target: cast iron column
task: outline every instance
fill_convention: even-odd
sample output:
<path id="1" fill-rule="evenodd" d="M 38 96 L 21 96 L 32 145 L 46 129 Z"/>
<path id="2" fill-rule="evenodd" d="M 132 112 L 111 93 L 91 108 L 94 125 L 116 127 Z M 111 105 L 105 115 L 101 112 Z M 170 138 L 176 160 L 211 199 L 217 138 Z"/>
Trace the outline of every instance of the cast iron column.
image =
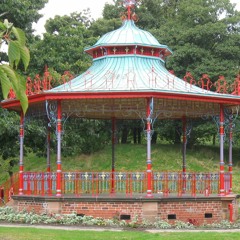
<path id="1" fill-rule="evenodd" d="M 229 192 L 227 193 L 232 194 L 232 165 L 233 167 L 232 160 L 232 152 L 233 136 L 233 132 L 232 119 L 230 115 L 229 124 L 229 162 L 228 166 L 229 168 L 228 167 L 229 175 Z"/>
<path id="2" fill-rule="evenodd" d="M 22 110 L 20 117 L 20 131 L 19 129 L 20 133 L 20 150 L 19 167 L 19 195 L 23 195 L 23 179 L 24 165 L 23 160 L 24 156 L 23 154 L 24 134 L 24 114 Z"/>
<path id="3" fill-rule="evenodd" d="M 52 187 L 51 170 L 51 164 L 50 153 L 50 149 L 51 133 L 51 125 L 49 120 L 47 128 L 47 170 L 48 176 L 47 174 L 48 180 L 48 195 L 52 195 Z"/>
<path id="4" fill-rule="evenodd" d="M 149 98 L 147 100 L 147 106 L 146 113 L 147 117 L 146 120 L 146 128 L 147 146 L 147 197 L 153 197 L 152 192 L 152 169 L 151 152 L 151 100 L 153 99 Z"/>
<path id="5" fill-rule="evenodd" d="M 56 196 L 61 197 L 62 193 L 61 191 L 62 179 L 61 159 L 61 140 L 62 126 L 61 122 L 62 120 L 62 116 L 61 101 L 58 101 L 57 104 L 57 139 L 57 183 Z"/>
<path id="6" fill-rule="evenodd" d="M 220 104 L 220 120 L 219 125 L 220 143 L 220 189 L 219 194 L 220 196 L 224 196 L 225 194 L 224 177 L 224 111 L 223 106 L 224 105 Z"/>
<path id="7" fill-rule="evenodd" d="M 183 142 L 182 151 L 182 162 L 183 166 L 182 164 L 183 184 L 183 193 L 187 192 L 186 191 L 186 153 L 187 137 L 187 131 L 186 122 L 186 118 L 185 115 L 182 119 L 182 138 Z"/>
<path id="8" fill-rule="evenodd" d="M 112 119 L 112 171 L 111 175 L 112 173 L 111 179 L 112 177 L 111 188 L 111 192 L 112 194 L 115 193 L 115 151 L 116 135 L 116 119 L 114 116 Z"/>
<path id="9" fill-rule="evenodd" d="M 51 167 L 50 154 L 50 146 L 51 134 L 50 130 L 51 132 L 51 126 L 49 121 L 47 129 L 47 172 L 50 172 L 51 171 Z"/>

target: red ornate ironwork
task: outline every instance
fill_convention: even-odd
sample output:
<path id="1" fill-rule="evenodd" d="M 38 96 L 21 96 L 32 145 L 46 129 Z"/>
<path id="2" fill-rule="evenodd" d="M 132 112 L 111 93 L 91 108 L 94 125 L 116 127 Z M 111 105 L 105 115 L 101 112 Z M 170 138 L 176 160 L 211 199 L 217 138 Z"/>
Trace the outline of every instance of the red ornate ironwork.
<path id="1" fill-rule="evenodd" d="M 111 88 L 113 88 L 113 84 L 115 77 L 115 76 L 114 72 L 113 72 L 109 70 L 104 76 L 104 77 L 106 84 L 106 89 Z"/>
<path id="2" fill-rule="evenodd" d="M 183 79 L 186 83 L 189 83 L 192 87 L 192 85 L 196 85 L 196 81 L 190 72 L 186 72 L 186 73 Z"/>
<path id="3" fill-rule="evenodd" d="M 227 82 L 224 76 L 220 75 L 222 76 L 219 76 L 218 80 L 212 85 L 214 85 L 216 89 L 215 91 L 218 93 L 222 93 L 227 94 L 228 86 Z"/>
<path id="4" fill-rule="evenodd" d="M 117 194 L 126 194 L 126 197 L 132 196 L 140 193 L 144 194 L 148 188 L 148 184 L 150 184 L 147 172 L 114 172 L 114 174 L 111 172 L 65 172 L 59 173 L 62 181 L 57 188 L 58 177 L 56 172 L 24 172 L 24 187 L 23 191 L 24 195 L 49 195 L 49 191 L 56 195 L 57 190 L 61 189 L 61 193 L 66 195 L 71 194 L 79 195 L 88 194 L 94 196 L 107 193 L 110 194 L 113 192 Z M 184 180 L 182 172 L 152 172 L 151 177 L 152 193 L 161 195 L 166 198 L 170 195 L 176 195 L 181 196 L 185 194 L 190 194 L 195 197 L 198 194 L 206 196 L 206 190 L 208 191 L 207 196 L 219 193 L 219 173 L 199 173 L 187 172 Z M 7 193 L 13 186 L 14 194 L 17 194 L 18 180 L 18 174 L 13 184 L 8 183 L 7 188 L 5 184 L 0 187 L 6 189 Z M 183 182 L 186 181 L 186 188 L 184 193 L 183 191 Z M 225 177 L 229 173 L 224 173 Z M 114 185 L 111 184 L 114 180 Z"/>
<path id="5" fill-rule="evenodd" d="M 68 84 L 68 85 L 71 89 L 71 80 L 75 77 L 69 72 L 71 71 L 65 71 L 63 75 L 61 77 L 60 81 L 60 85 L 63 84 L 69 83 Z M 51 85 L 48 86 L 51 88 Z"/>
<path id="6" fill-rule="evenodd" d="M 232 91 L 233 96 L 234 95 L 240 95 L 240 75 L 239 73 L 235 79 L 234 83 L 231 85 L 233 93 Z"/>
<path id="7" fill-rule="evenodd" d="M 91 89 L 92 88 L 92 84 L 93 74 L 92 75 L 91 71 L 87 71 L 84 75 L 85 89 Z"/>
<path id="8" fill-rule="evenodd" d="M 53 78 L 48 70 L 47 66 L 46 68 L 45 66 L 45 71 L 43 76 L 42 85 L 42 90 L 47 90 L 51 89 L 51 83 L 53 79 Z"/>
<path id="9" fill-rule="evenodd" d="M 139 19 L 135 12 L 133 10 L 138 1 L 139 0 L 123 0 L 123 6 L 126 7 L 127 11 L 126 13 L 122 13 L 122 17 L 121 15 L 122 20 L 126 20 L 126 19 L 130 20 L 130 19 L 134 21 L 138 21 Z"/>
<path id="10" fill-rule="evenodd" d="M 140 193 L 144 194 L 148 187 L 149 178 L 147 176 L 148 172 L 114 172 L 114 174 L 111 172 L 63 172 L 59 173 L 53 172 L 23 172 L 23 195 L 44 195 L 55 194 L 60 190 L 62 194 L 66 195 L 71 194 L 78 196 L 86 194 L 94 196 L 97 196 L 101 194 L 112 194 L 113 192 L 117 194 L 125 194 L 127 198 Z M 165 197 L 177 195 L 180 196 L 186 194 L 194 196 L 199 195 L 208 196 L 214 194 L 218 194 L 220 190 L 219 180 L 221 173 L 206 173 L 186 172 L 184 177 L 182 172 L 152 172 L 151 177 L 152 193 Z M 10 200 L 12 195 L 18 195 L 19 174 L 14 174 L 10 180 L 0 186 L 0 205 L 4 204 Z M 224 173 L 225 188 L 224 191 L 228 192 L 227 186 L 229 186 L 230 177 L 228 177 L 229 173 Z M 186 181 L 186 188 L 183 193 L 183 185 Z M 61 181 L 57 179 L 61 177 Z M 112 184 L 113 180 L 115 184 Z"/>
<path id="11" fill-rule="evenodd" d="M 62 84 L 69 83 L 69 86 L 71 86 L 71 80 L 75 77 L 69 72 L 71 71 L 65 71 L 64 73 L 58 81 L 54 80 L 53 77 L 50 72 L 49 72 L 47 67 L 46 66 L 45 71 L 42 77 L 39 74 L 35 75 L 34 79 L 33 79 L 29 76 L 27 77 L 26 84 L 26 95 L 29 96 L 42 93 L 44 91 L 46 91 L 52 89 L 56 83 L 54 85 L 54 81 L 58 83 L 58 84 Z M 10 89 L 8 96 L 8 99 L 14 99 L 16 98 L 16 94 L 14 93 L 13 89 Z"/>
<path id="12" fill-rule="evenodd" d="M 231 91 L 233 95 L 240 95 L 240 74 L 237 75 L 233 84 L 231 85 L 228 84 L 224 76 L 220 75 L 217 81 L 213 84 L 212 82 L 207 74 L 203 74 L 198 83 L 194 78 L 190 72 L 186 72 L 185 76 L 182 78 L 185 82 L 187 88 L 187 82 L 191 85 L 200 87 L 203 89 L 210 91 L 214 91 L 218 93 L 226 94 Z M 61 84 L 65 84 L 65 86 L 71 88 L 71 81 L 74 77 L 69 71 L 65 71 L 59 80 L 55 81 L 50 73 L 46 67 L 42 78 L 38 73 L 32 81 L 31 77 L 27 77 L 26 86 L 26 94 L 29 96 L 42 93 L 44 91 L 49 90 L 56 85 Z M 152 48 L 135 48 L 132 46 L 126 46 L 123 48 L 119 48 L 114 50 L 116 54 L 134 54 L 132 53 L 148 55 L 154 54 L 157 56 L 158 52 L 151 52 Z M 126 75 L 128 87 L 132 86 L 134 88 L 136 87 L 135 78 L 135 72 L 130 68 Z M 157 87 L 157 80 L 159 77 L 155 72 L 155 68 L 152 68 L 148 75 L 149 77 L 149 86 Z M 175 74 L 173 70 L 168 70 L 173 76 L 172 78 L 166 75 L 166 87 L 169 89 L 174 88 L 175 80 Z M 91 89 L 92 87 L 93 74 L 89 71 L 85 73 L 85 89 Z M 106 88 L 113 87 L 114 76 L 115 77 L 114 73 L 109 72 L 104 76 L 105 78 Z M 16 95 L 11 88 L 8 95 L 8 99 L 15 99 Z M 109 48 L 105 50 L 110 54 L 113 48 Z"/>
<path id="13" fill-rule="evenodd" d="M 148 75 L 149 81 L 149 86 L 152 87 L 156 87 L 157 83 L 157 79 L 159 78 L 158 75 L 155 70 L 153 66 L 151 69 L 151 70 Z"/>
<path id="14" fill-rule="evenodd" d="M 213 85 L 208 75 L 207 74 L 203 74 L 199 81 L 198 82 L 199 87 L 201 87 L 203 89 L 207 90 L 211 90 L 212 85 Z"/>
<path id="15" fill-rule="evenodd" d="M 8 96 L 9 99 L 15 99 L 16 97 L 15 93 L 14 93 L 13 89 L 10 89 Z"/>

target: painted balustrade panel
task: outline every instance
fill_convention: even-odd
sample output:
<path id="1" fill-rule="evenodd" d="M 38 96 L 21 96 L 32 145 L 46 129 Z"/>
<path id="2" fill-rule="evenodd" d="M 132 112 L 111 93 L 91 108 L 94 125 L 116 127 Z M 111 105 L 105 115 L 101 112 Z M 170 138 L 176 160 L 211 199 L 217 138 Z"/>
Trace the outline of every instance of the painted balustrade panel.
<path id="1" fill-rule="evenodd" d="M 130 197 L 133 194 L 145 194 L 147 189 L 147 176 L 146 172 L 62 172 L 62 194 L 68 194 L 81 195 L 85 194 L 94 196 L 102 194 L 109 194 L 114 193 L 125 194 Z M 198 194 L 207 196 L 211 194 L 219 194 L 219 173 L 195 173 L 185 172 L 187 173 L 179 172 L 152 172 L 152 178 L 153 194 L 161 194 L 166 197 L 172 194 L 179 196 L 186 194 L 194 196 Z M 25 172 L 23 175 L 23 193 L 26 195 L 52 195 L 56 194 L 56 172 Z M 228 193 L 230 188 L 230 174 L 225 172 L 224 178 L 226 194 Z"/>
<path id="2" fill-rule="evenodd" d="M 54 172 L 24 172 L 23 175 L 23 193 L 27 195 L 40 195 L 55 194 L 56 192 L 56 173 Z"/>
<path id="3" fill-rule="evenodd" d="M 13 175 L 12 175 L 10 179 L 4 183 L 5 184 L 0 185 L 0 206 L 2 206 L 7 203 L 7 202 L 11 200 L 11 196 L 14 195 L 18 194 L 19 178 L 18 179 L 19 175 L 16 173 Z"/>

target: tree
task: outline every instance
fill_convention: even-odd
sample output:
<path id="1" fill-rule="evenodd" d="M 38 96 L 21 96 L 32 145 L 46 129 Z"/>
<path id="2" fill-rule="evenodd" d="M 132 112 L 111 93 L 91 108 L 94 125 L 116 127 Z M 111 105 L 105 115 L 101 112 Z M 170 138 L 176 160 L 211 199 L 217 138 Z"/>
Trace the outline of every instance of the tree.
<path id="1" fill-rule="evenodd" d="M 3 0 L 1 1 L 0 2 L 0 6 L 1 12 L 4 18 L 8 19 L 10 23 L 11 22 L 16 26 L 22 29 L 28 35 L 33 33 L 32 24 L 33 22 L 37 22 L 42 16 L 39 12 L 45 5 L 48 1 L 49 0 Z M 2 19 L 1 16 L 0 19 Z"/>
<path id="2" fill-rule="evenodd" d="M 220 74 L 231 80 L 239 73 L 240 61 L 240 57 L 238 53 L 240 36 L 240 28 L 239 24 L 240 18 L 240 12 L 234 10 L 233 5 L 227 0 L 206 1 L 204 0 L 183 0 L 179 1 L 175 0 L 170 1 L 160 0 L 144 1 L 138 10 L 140 19 L 139 25 L 144 24 L 146 29 L 146 23 L 150 25 L 150 30 L 158 39 L 161 43 L 169 45 L 173 50 L 174 54 L 167 61 L 167 67 L 174 70 L 177 75 L 183 77 L 188 70 L 197 78 L 204 73 L 208 73 L 214 82 Z M 143 20 L 141 23 L 141 14 L 145 12 L 150 10 L 148 19 L 151 19 L 149 23 Z"/>
<path id="3" fill-rule="evenodd" d="M 91 64 L 91 59 L 89 55 L 84 53 L 84 48 L 92 45 L 96 42 L 97 38 L 92 35 L 92 31 L 89 30 L 92 21 L 89 16 L 89 12 L 87 11 L 83 13 L 73 13 L 69 16 L 55 16 L 54 19 L 49 19 L 45 26 L 46 32 L 43 36 L 43 40 L 39 39 L 41 38 L 35 39 L 34 43 L 30 45 L 30 49 L 32 54 L 32 59 L 31 63 L 29 67 L 31 72 L 35 71 L 36 74 L 43 70 L 44 66 L 47 65 L 54 70 L 60 74 L 63 74 L 64 71 L 71 71 L 71 73 L 78 74 L 82 72 L 88 68 Z"/>

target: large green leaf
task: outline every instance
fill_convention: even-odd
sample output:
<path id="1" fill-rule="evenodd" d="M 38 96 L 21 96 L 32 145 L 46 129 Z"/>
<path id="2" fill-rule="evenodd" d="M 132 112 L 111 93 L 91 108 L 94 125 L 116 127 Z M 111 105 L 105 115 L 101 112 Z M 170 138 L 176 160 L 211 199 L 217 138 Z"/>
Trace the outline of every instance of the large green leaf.
<path id="1" fill-rule="evenodd" d="M 18 97 L 19 98 L 24 114 L 27 110 L 28 106 L 28 98 L 26 94 L 26 80 L 22 77 L 18 75 L 19 83 L 19 89 L 20 89 Z"/>
<path id="2" fill-rule="evenodd" d="M 2 32 L 0 32 L 0 37 L 2 40 L 2 38 L 5 33 L 4 31 Z M 1 46 L 1 42 L 0 44 Z"/>
<path id="3" fill-rule="evenodd" d="M 9 19 L 5 19 L 3 23 L 4 23 L 5 27 L 9 30 L 11 30 L 13 26 L 13 23 L 11 23 L 7 20 Z"/>
<path id="4" fill-rule="evenodd" d="M 14 91 L 18 100 L 20 100 L 21 105 L 24 112 L 25 113 L 28 107 L 28 99 L 26 95 L 26 82 L 8 65 L 4 64 L 5 65 L 1 65 L 1 69 L 7 77 L 11 83 Z"/>
<path id="5" fill-rule="evenodd" d="M 1 68 L 9 79 L 11 81 L 14 92 L 15 90 L 16 96 L 19 90 L 19 87 L 18 78 L 16 73 L 9 65 L 5 64 L 1 65 Z"/>
<path id="6" fill-rule="evenodd" d="M 25 33 L 20 29 L 15 27 L 12 27 L 12 31 L 16 37 L 19 42 L 22 46 L 25 45 L 26 41 Z"/>
<path id="7" fill-rule="evenodd" d="M 0 29 L 6 31 L 6 27 L 1 21 L 0 24 Z"/>
<path id="8" fill-rule="evenodd" d="M 0 79 L 2 87 L 3 96 L 5 100 L 8 96 L 8 94 L 10 90 L 12 87 L 11 81 L 10 81 L 8 77 L 5 73 L 3 69 L 2 68 L 1 69 L 2 65 L 0 65 Z"/>
<path id="9" fill-rule="evenodd" d="M 25 70 L 26 70 L 29 64 L 30 58 L 30 54 L 28 48 L 25 46 L 21 46 L 20 49 L 21 59 L 24 65 Z"/>
<path id="10" fill-rule="evenodd" d="M 14 68 L 15 67 L 17 68 L 18 65 L 20 60 L 21 55 L 20 52 L 20 46 L 18 41 L 9 41 L 8 50 L 8 54 L 10 66 Z"/>

